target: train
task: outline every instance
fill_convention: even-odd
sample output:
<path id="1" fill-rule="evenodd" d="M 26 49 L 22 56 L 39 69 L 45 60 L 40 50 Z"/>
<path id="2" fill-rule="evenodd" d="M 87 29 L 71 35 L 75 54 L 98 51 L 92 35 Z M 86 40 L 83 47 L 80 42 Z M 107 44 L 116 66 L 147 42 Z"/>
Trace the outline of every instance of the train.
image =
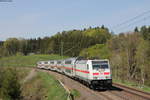
<path id="1" fill-rule="evenodd" d="M 104 88 L 110 88 L 112 85 L 112 77 L 110 64 L 108 59 L 86 59 L 82 57 L 72 57 L 74 58 L 69 58 L 62 60 L 57 60 L 41 61 L 37 62 L 37 68 L 49 70 L 58 72 L 79 81 L 90 87 L 91 89 Z"/>

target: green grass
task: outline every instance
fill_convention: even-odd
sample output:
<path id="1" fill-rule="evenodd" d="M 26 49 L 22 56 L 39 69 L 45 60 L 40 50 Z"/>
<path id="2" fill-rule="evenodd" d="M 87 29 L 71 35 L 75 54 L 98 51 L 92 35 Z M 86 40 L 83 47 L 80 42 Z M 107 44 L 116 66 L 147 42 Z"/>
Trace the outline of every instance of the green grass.
<path id="1" fill-rule="evenodd" d="M 46 88 L 47 88 L 47 100 L 67 100 L 67 94 L 65 90 L 60 84 L 58 80 L 57 80 L 52 76 L 47 73 L 41 72 L 39 72 L 40 75 Z"/>
<path id="2" fill-rule="evenodd" d="M 23 92 L 22 92 L 24 99 L 37 100 L 67 100 L 67 94 L 65 90 L 60 84 L 53 76 L 48 74 L 49 73 L 43 72 L 37 72 L 37 76 L 35 77 L 31 80 L 30 80 L 23 85 Z"/>
<path id="3" fill-rule="evenodd" d="M 0 58 L 0 67 L 35 67 L 37 62 L 39 61 L 48 60 L 61 59 L 61 56 L 57 55 L 37 55 L 23 56 L 19 55 L 17 56 L 13 56 Z M 66 58 L 65 56 L 64 58 Z"/>
<path id="4" fill-rule="evenodd" d="M 150 92 L 150 87 L 148 86 L 144 86 L 141 88 L 137 83 L 129 81 L 123 81 L 123 82 L 120 80 L 113 79 L 113 82 L 122 84 L 127 86 L 136 88 L 146 92 Z"/>
<path id="5" fill-rule="evenodd" d="M 72 88 L 71 93 L 75 98 L 77 97 L 80 97 L 81 95 L 79 91 L 75 89 L 73 89 Z"/>

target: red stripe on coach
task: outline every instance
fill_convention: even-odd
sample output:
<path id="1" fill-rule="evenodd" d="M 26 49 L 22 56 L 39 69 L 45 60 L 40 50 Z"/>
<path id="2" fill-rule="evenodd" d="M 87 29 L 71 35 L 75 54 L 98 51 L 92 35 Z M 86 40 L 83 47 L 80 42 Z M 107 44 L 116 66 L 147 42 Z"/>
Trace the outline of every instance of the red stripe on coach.
<path id="1" fill-rule="evenodd" d="M 93 75 L 99 75 L 99 73 L 93 73 Z"/>
<path id="2" fill-rule="evenodd" d="M 89 71 L 82 70 L 70 68 L 68 67 L 63 67 L 66 69 L 73 70 L 84 73 L 89 73 Z"/>
<path id="3" fill-rule="evenodd" d="M 104 72 L 104 75 L 109 75 L 111 73 L 109 72 Z"/>

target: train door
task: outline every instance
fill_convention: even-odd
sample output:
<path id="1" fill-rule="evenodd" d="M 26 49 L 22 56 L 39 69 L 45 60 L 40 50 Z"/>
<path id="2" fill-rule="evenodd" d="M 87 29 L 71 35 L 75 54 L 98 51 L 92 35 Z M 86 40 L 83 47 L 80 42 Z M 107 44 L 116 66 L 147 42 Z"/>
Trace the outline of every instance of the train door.
<path id="1" fill-rule="evenodd" d="M 73 66 L 72 69 L 73 67 L 72 74 L 74 78 L 76 74 L 75 68 L 76 70 L 76 66 L 75 62 L 76 64 L 75 60 L 73 63 Z"/>
<path id="2" fill-rule="evenodd" d="M 89 64 L 88 65 L 87 63 L 86 68 L 89 73 Z M 86 74 L 87 79 L 89 79 L 89 74 L 90 73 Z"/>

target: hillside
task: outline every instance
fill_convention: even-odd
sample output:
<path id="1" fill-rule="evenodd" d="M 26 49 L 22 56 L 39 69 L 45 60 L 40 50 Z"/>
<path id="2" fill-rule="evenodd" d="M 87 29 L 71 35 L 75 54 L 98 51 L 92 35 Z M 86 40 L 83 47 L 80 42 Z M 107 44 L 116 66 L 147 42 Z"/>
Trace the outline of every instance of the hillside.
<path id="1" fill-rule="evenodd" d="M 105 44 L 97 44 L 95 45 L 90 47 L 82 50 L 80 53 L 80 56 L 89 57 L 89 58 L 93 57 L 97 57 L 101 59 L 108 59 L 110 56 L 110 52 L 108 48 Z"/>
<path id="2" fill-rule="evenodd" d="M 14 67 L 10 68 L 6 67 L 0 67 L 0 81 L 1 79 L 0 88 L 0 99 L 3 100 L 66 100 L 67 98 L 67 93 L 65 90 L 54 76 L 42 71 L 31 68 L 24 68 L 26 67 L 19 68 Z"/>
<path id="3" fill-rule="evenodd" d="M 62 58 L 61 56 L 57 55 L 31 55 L 27 56 L 17 55 L 18 56 L 13 56 L 0 58 L 0 67 L 35 67 L 37 62 L 40 61 L 46 60 L 57 59 L 62 59 Z M 65 58 L 67 57 L 63 57 L 64 58 Z"/>
<path id="4" fill-rule="evenodd" d="M 27 55 L 31 53 L 40 54 L 61 54 L 62 51 L 61 51 L 63 47 L 63 55 L 68 56 L 79 56 L 80 51 L 85 48 L 98 44 L 104 44 L 110 39 L 112 35 L 106 27 L 102 26 L 101 27 L 89 28 L 81 30 L 72 30 L 60 32 L 50 37 L 47 37 L 35 39 L 24 39 L 10 38 L 3 42 L 5 43 L 1 44 L 0 52 L 0 57 L 16 55 L 17 53 L 21 53 L 23 55 Z"/>

